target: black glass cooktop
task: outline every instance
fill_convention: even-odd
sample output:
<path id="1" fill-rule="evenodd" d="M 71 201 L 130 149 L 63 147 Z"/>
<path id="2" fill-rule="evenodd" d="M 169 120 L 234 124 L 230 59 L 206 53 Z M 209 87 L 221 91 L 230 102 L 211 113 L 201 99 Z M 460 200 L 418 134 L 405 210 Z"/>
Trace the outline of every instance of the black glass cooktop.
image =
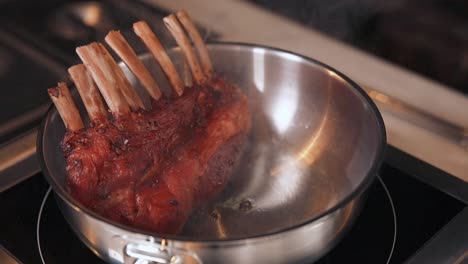
<path id="1" fill-rule="evenodd" d="M 392 148 L 386 162 L 380 170 L 380 176 L 370 188 L 367 200 L 356 222 L 339 244 L 324 257 L 318 261 L 319 264 L 340 263 L 386 263 L 391 255 L 390 263 L 402 263 L 413 255 L 447 225 L 467 204 L 456 198 L 458 192 L 446 193 L 446 189 L 453 184 L 460 186 L 456 179 L 452 178 L 439 189 L 423 182 L 425 177 L 415 177 L 414 171 L 418 170 L 427 175 L 433 174 L 433 178 L 438 179 L 437 170 L 423 171 L 420 166 L 421 162 L 415 163 L 412 169 L 405 170 L 399 167 L 406 162 L 397 156 L 409 157 Z M 41 263 L 37 237 L 37 224 L 39 209 L 49 187 L 42 175 L 39 174 L 0 194 L 0 204 L 6 217 L 0 217 L 0 243 L 23 263 Z M 103 263 L 74 235 L 61 214 L 55 202 L 54 195 L 52 193 L 46 198 L 39 225 L 39 241 L 42 255 L 45 263 Z M 393 202 L 395 213 L 392 208 L 390 200 Z"/>

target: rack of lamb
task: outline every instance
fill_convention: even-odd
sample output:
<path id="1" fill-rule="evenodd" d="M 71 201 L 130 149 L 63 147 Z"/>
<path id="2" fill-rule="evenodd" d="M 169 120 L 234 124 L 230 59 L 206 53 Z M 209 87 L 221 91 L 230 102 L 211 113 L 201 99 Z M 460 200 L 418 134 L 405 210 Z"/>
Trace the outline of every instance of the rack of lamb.
<path id="1" fill-rule="evenodd" d="M 190 69 L 193 85 L 185 87 L 174 65 L 156 36 L 144 21 L 133 24 L 133 31 L 145 45 L 159 64 L 173 91 L 167 95 L 161 92 L 158 82 L 146 67 L 120 32 L 111 30 L 104 40 L 133 73 L 151 98 L 151 105 L 145 104 L 105 46 L 98 42 L 76 48 L 83 63 L 69 68 L 69 72 L 89 117 L 86 126 L 66 84 L 62 83 L 48 91 L 67 129 L 62 142 L 62 149 L 67 162 L 67 188 L 72 197 L 85 207 L 108 219 L 140 229 L 168 234 L 177 234 L 197 207 L 212 200 L 223 190 L 240 159 L 251 125 L 251 117 L 248 106 L 247 98 L 239 88 L 215 73 L 205 44 L 186 12 L 181 11 L 164 18 L 164 22 L 178 44 Z"/>

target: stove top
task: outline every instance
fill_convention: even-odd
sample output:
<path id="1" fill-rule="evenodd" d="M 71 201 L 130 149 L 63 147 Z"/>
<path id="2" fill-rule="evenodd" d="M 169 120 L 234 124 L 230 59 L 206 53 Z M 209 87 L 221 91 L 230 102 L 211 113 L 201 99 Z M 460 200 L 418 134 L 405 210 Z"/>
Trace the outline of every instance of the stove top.
<path id="1" fill-rule="evenodd" d="M 421 162 L 391 147 L 386 160 L 379 173 L 379 177 L 370 188 L 367 199 L 361 213 L 353 226 L 340 243 L 318 262 L 319 264 L 340 263 L 400 263 L 410 260 L 422 252 L 434 241 L 444 234 L 444 230 L 449 230 L 458 217 L 465 215 L 465 221 L 468 221 L 466 193 L 467 185 L 448 175 L 443 176 L 449 181 L 425 183 L 425 178 L 416 173 L 410 166 L 405 169 L 394 165 L 395 160 L 401 165 L 409 158 L 418 170 L 424 167 L 432 171 L 431 179 L 438 179 L 437 172 L 442 173 L 429 165 L 421 166 Z M 48 193 L 49 187 L 41 173 L 0 194 L 0 204 L 9 216 L 0 218 L 0 243 L 20 261 L 24 263 L 104 263 L 76 237 L 62 216 L 55 202 L 53 192 Z M 462 247 L 468 246 L 468 233 L 466 228 L 458 231 L 464 236 L 457 244 Z M 459 191 L 465 189 L 465 193 Z"/>

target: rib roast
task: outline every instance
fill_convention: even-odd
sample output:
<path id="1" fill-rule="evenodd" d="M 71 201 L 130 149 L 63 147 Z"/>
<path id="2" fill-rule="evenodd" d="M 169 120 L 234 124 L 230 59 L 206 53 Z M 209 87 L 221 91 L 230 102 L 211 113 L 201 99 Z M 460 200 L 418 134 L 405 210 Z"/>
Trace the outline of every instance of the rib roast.
<path id="1" fill-rule="evenodd" d="M 191 213 L 199 206 L 213 199 L 223 190 L 239 160 L 250 128 L 251 119 L 246 97 L 240 89 L 214 73 L 208 52 L 202 38 L 185 11 L 180 11 L 165 18 L 164 22 L 180 47 L 191 72 L 193 86 L 185 87 L 175 67 L 158 39 L 145 22 L 141 21 L 134 24 L 132 28 L 159 64 L 172 88 L 173 92 L 169 96 L 162 93 L 157 82 L 119 31 L 111 31 L 104 39 L 135 75 L 152 99 L 150 106 L 144 104 L 124 74 L 103 44 L 95 43 L 77 48 L 77 52 L 83 63 L 71 67 L 69 71 L 89 116 L 89 123 L 86 127 L 65 83 L 59 83 L 57 87 L 47 90 L 65 124 L 67 131 L 61 144 L 67 163 L 67 188 L 72 197 L 87 208 L 109 219 L 128 225 L 146 230 L 175 235 L 180 232 Z"/>

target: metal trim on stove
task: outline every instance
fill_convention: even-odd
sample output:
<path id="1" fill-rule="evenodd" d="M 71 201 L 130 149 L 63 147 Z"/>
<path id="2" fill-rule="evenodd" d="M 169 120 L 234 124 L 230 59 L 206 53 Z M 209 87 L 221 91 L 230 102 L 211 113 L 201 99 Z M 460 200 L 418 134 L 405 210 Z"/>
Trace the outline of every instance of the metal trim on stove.
<path id="1" fill-rule="evenodd" d="M 406 262 L 406 264 L 459 264 L 468 263 L 468 230 L 466 226 L 468 222 L 468 207 L 467 207 L 461 212 L 448 224 L 431 240 Z"/>
<path id="2" fill-rule="evenodd" d="M 0 147 L 0 193 L 7 189 L 35 174 L 40 171 L 36 156 L 36 145 L 37 131 L 34 129 L 20 136 L 6 144 Z"/>
<path id="3" fill-rule="evenodd" d="M 34 47 L 29 43 L 18 38 L 11 33 L 0 28 L 0 42 L 16 52 L 23 55 L 30 61 L 42 66 L 47 71 L 51 72 L 56 76 L 66 76 L 67 74 L 66 68 L 51 58 L 48 53 L 46 53 Z M 0 125 L 0 139 L 3 141 L 12 139 L 18 131 L 25 127 L 33 128 L 34 124 L 37 125 L 40 119 L 45 113 L 49 104 L 38 105 L 38 106 Z M 8 87 L 8 89 L 14 89 L 17 87 Z M 21 98 L 18 98 L 18 102 L 21 103 Z M 31 87 L 31 89 L 38 88 L 40 87 Z"/>
<path id="4" fill-rule="evenodd" d="M 45 113 L 49 104 L 38 105 L 38 106 L 27 112 L 15 118 L 4 123 L 0 127 L 0 138 L 5 141 L 0 144 L 0 193 L 7 189 L 24 180 L 40 171 L 36 156 L 36 147 L 35 145 L 37 132 L 34 127 L 38 124 L 41 118 Z M 0 29 L 0 40 L 4 44 L 27 57 L 28 59 L 41 65 L 58 76 L 66 76 L 66 68 L 61 65 L 52 59 L 45 53 L 35 48 L 28 43 L 21 40 L 11 33 Z M 13 90 L 16 87 L 8 87 Z"/>
<path id="5" fill-rule="evenodd" d="M 406 172 L 410 175 L 427 184 L 467 204 L 468 204 L 468 183 L 443 171 L 400 150 L 392 146 L 388 146 L 387 149 L 385 161 L 390 165 L 396 168 Z"/>

